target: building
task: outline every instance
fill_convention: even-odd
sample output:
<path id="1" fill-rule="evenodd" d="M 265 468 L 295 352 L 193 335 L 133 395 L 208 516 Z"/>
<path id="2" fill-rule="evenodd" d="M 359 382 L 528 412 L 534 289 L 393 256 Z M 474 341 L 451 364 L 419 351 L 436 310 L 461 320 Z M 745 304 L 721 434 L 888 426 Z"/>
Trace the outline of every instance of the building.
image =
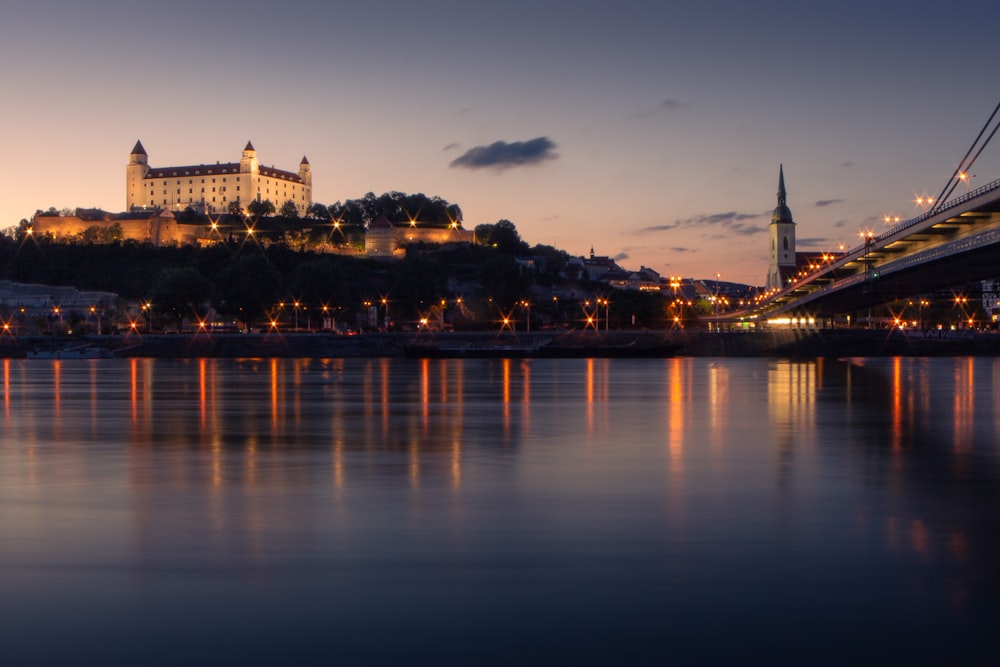
<path id="1" fill-rule="evenodd" d="M 163 167 L 151 167 L 148 162 L 148 156 L 141 142 L 137 141 L 131 152 L 126 170 L 126 211 L 138 211 L 159 209 L 182 210 L 188 207 L 207 213 L 226 213 L 234 205 L 243 210 L 250 201 L 269 201 L 279 210 L 288 200 L 294 203 L 300 215 L 304 215 L 312 203 L 312 174 L 307 158 L 303 157 L 296 173 L 260 165 L 256 150 L 251 142 L 247 142 L 239 162 Z"/>
<path id="2" fill-rule="evenodd" d="M 394 223 L 384 213 L 370 222 L 365 231 L 365 254 L 374 257 L 393 257 L 400 258 L 405 256 L 407 245 L 424 243 L 431 244 L 466 243 L 475 243 L 474 231 L 463 229 L 458 222 L 453 222 L 446 226 L 437 226 L 413 220 L 405 223 Z"/>
<path id="3" fill-rule="evenodd" d="M 795 223 L 786 202 L 786 193 L 783 174 L 783 165 L 779 165 L 779 187 L 777 195 L 777 205 L 772 214 L 772 220 L 769 226 L 770 249 L 769 256 L 769 266 L 766 284 L 767 290 L 782 289 L 797 271 L 797 262 L 795 246 Z"/>
<path id="4" fill-rule="evenodd" d="M 196 226 L 179 224 L 172 211 L 155 209 L 118 213 L 110 213 L 97 209 L 77 209 L 74 215 L 59 215 L 37 214 L 32 221 L 32 233 L 49 236 L 60 241 L 76 240 L 86 243 L 104 243 L 131 240 L 141 242 L 149 242 L 156 246 L 193 244 L 199 244 L 199 230 Z"/>

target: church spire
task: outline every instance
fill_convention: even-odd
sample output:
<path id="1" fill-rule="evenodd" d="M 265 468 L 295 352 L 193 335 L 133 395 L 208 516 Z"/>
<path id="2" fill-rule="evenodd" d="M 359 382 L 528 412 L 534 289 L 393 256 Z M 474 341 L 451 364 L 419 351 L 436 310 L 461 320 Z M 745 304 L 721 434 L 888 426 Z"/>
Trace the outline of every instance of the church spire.
<path id="1" fill-rule="evenodd" d="M 787 195 L 785 187 L 783 172 L 783 164 L 779 166 L 779 185 L 777 195 L 777 205 L 773 212 L 771 224 L 795 224 L 791 212 L 787 205 Z"/>
<path id="2" fill-rule="evenodd" d="M 786 204 L 786 193 L 783 174 L 783 164 L 779 164 L 779 188 L 777 193 L 779 206 Z"/>

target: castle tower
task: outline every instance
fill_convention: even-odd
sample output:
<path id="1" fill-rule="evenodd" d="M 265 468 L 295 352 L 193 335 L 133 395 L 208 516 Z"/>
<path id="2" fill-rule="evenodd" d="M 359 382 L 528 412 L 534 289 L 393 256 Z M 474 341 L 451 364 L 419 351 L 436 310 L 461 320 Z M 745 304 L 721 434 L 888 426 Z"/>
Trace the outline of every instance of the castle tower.
<path id="1" fill-rule="evenodd" d="M 780 289 L 786 285 L 783 276 L 793 272 L 796 265 L 795 234 L 795 223 L 786 202 L 786 193 L 783 174 L 783 165 L 779 165 L 779 187 L 777 195 L 777 205 L 773 212 L 769 230 L 770 243 L 769 266 L 766 286 L 769 290 L 775 288 Z"/>
<path id="2" fill-rule="evenodd" d="M 138 139 L 130 154 L 129 162 L 126 168 L 126 211 L 130 211 L 135 207 L 140 207 L 146 205 L 143 179 L 149 171 L 148 156 L 141 143 Z"/>
<path id="3" fill-rule="evenodd" d="M 255 174 L 259 173 L 259 164 L 256 150 L 251 141 L 248 141 L 242 153 L 242 157 L 240 163 L 240 172 Z"/>
<path id="4" fill-rule="evenodd" d="M 299 165 L 298 174 L 301 179 L 304 186 L 311 188 L 312 180 L 311 167 L 307 158 L 304 155 Z"/>

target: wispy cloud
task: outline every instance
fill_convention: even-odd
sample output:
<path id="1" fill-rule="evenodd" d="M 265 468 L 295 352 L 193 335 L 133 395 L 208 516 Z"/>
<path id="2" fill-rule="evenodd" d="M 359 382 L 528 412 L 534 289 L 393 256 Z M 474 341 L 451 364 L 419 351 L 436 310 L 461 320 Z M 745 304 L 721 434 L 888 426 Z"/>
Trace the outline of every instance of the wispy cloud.
<path id="1" fill-rule="evenodd" d="M 817 207 L 824 207 L 843 202 L 845 200 L 838 198 L 835 199 L 821 200 L 816 201 L 814 205 Z"/>
<path id="2" fill-rule="evenodd" d="M 733 211 L 723 213 L 706 214 L 684 219 L 679 219 L 671 223 L 645 227 L 636 230 L 635 234 L 646 234 L 664 232 L 679 229 L 703 228 L 707 232 L 711 231 L 713 236 L 721 238 L 730 235 L 753 235 L 766 232 L 766 227 L 747 223 L 749 221 L 765 217 L 770 213 L 744 213 Z"/>
<path id="3" fill-rule="evenodd" d="M 443 152 L 446 152 L 457 149 L 459 148 L 459 144 L 457 142 L 453 142 L 448 144 L 443 148 Z"/>
<path id="4" fill-rule="evenodd" d="M 621 261 L 625 260 L 629 258 L 629 254 L 626 252 L 621 252 L 617 254 L 612 258 L 612 259 L 617 262 L 617 261 Z"/>
<path id="5" fill-rule="evenodd" d="M 852 161 L 845 161 L 839 165 L 841 169 L 842 168 L 847 169 L 851 168 L 855 166 L 855 163 Z"/>
<path id="6" fill-rule="evenodd" d="M 682 254 L 687 253 L 694 253 L 698 251 L 691 248 L 676 246 L 669 249 L 673 252 Z"/>
<path id="7" fill-rule="evenodd" d="M 685 111 L 689 109 L 689 106 L 683 102 L 675 98 L 669 98 L 661 102 L 654 107 L 646 107 L 634 113 L 632 117 L 642 119 Z"/>
<path id="8" fill-rule="evenodd" d="M 491 144 L 471 148 L 450 163 L 451 167 L 471 169 L 491 169 L 502 170 L 513 167 L 534 165 L 559 157 L 555 152 L 556 144 L 547 137 L 539 137 L 526 141 L 517 141 L 513 142 L 497 141 Z"/>

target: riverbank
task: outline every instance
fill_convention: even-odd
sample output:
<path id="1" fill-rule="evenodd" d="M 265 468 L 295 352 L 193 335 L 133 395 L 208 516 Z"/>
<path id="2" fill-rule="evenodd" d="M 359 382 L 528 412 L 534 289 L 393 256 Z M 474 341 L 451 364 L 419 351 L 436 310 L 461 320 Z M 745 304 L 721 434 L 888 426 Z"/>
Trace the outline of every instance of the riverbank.
<path id="1" fill-rule="evenodd" d="M 326 358 L 379 357 L 615 357 L 728 356 L 827 357 L 874 356 L 1000 356 L 1000 333 L 948 334 L 877 330 L 836 329 L 811 331 L 776 330 L 752 332 L 711 332 L 703 330 L 582 332 L 367 333 L 350 337 L 326 333 L 212 334 L 93 336 L 64 338 L 0 336 L 0 358 L 59 358 L 64 359 L 126 357 L 197 358 L 300 357 Z"/>

